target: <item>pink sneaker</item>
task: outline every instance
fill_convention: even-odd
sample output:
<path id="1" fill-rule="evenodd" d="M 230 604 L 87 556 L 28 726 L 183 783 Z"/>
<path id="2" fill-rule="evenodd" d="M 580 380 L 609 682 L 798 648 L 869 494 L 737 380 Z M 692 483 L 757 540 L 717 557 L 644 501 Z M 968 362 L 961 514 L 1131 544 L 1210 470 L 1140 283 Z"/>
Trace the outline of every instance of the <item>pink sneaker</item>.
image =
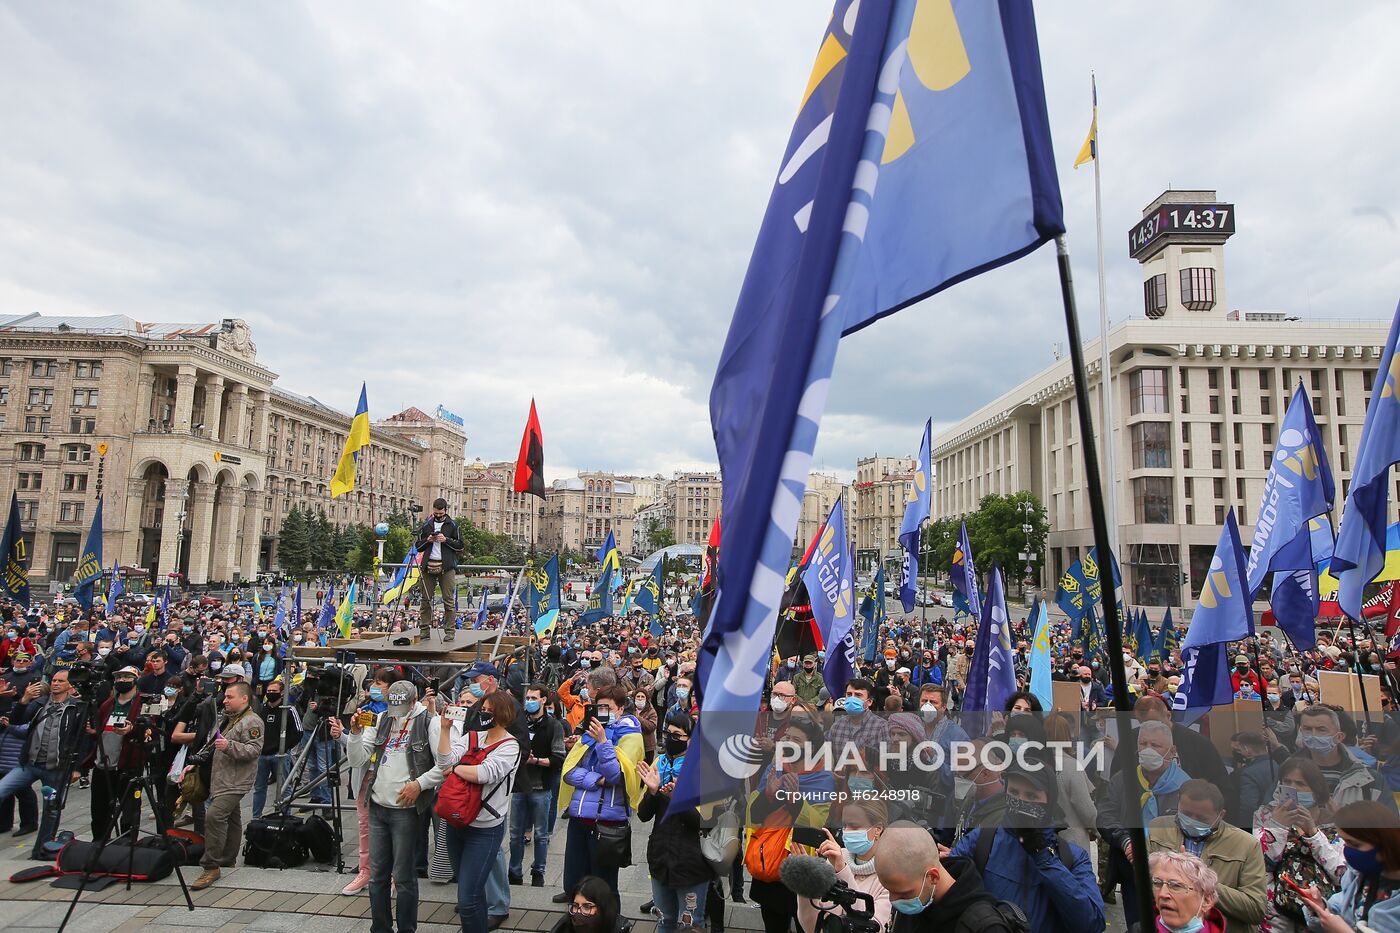
<path id="1" fill-rule="evenodd" d="M 359 872 L 342 890 L 342 895 L 354 895 L 360 892 L 367 887 L 371 876 L 366 872 Z"/>

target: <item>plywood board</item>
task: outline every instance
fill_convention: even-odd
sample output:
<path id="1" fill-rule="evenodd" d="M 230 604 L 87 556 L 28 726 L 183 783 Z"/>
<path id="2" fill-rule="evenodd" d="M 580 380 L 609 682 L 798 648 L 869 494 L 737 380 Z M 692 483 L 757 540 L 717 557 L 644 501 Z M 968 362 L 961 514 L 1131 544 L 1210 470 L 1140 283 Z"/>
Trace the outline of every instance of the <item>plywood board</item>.
<path id="1" fill-rule="evenodd" d="M 1354 719 L 1361 720 L 1363 716 L 1362 688 L 1354 672 L 1318 671 L 1319 696 L 1320 702 L 1338 707 L 1350 713 Z M 1365 698 L 1371 712 L 1371 721 L 1380 722 L 1382 717 L 1380 678 L 1376 675 L 1362 675 Z"/>

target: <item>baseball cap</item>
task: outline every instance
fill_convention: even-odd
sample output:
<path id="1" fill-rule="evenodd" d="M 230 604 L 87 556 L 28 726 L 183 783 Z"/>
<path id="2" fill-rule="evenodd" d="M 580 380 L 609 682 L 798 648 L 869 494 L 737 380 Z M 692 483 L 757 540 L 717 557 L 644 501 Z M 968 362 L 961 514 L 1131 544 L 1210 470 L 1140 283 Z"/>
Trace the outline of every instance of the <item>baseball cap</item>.
<path id="1" fill-rule="evenodd" d="M 1248 664 L 1250 659 L 1245 655 L 1241 654 L 1234 657 L 1234 664 Z"/>
<path id="2" fill-rule="evenodd" d="M 223 678 L 234 677 L 242 679 L 247 677 L 247 672 L 241 663 L 234 663 L 230 664 L 225 664 L 218 673 L 218 678 Z"/>
<path id="3" fill-rule="evenodd" d="M 469 679 L 481 676 L 490 676 L 500 678 L 499 670 L 492 663 L 485 661 L 477 661 L 465 672 L 465 677 Z"/>
<path id="4" fill-rule="evenodd" d="M 115 675 L 126 674 L 131 674 L 135 676 L 139 676 L 139 672 L 137 668 L 133 666 L 126 666 L 115 671 Z"/>

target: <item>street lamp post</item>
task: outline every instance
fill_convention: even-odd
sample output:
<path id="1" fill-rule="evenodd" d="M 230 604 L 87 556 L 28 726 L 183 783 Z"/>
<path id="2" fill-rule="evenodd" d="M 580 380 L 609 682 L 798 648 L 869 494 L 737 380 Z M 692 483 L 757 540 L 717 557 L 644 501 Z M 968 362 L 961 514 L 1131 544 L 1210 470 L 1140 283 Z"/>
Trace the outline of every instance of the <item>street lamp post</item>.
<path id="1" fill-rule="evenodd" d="M 378 597 L 379 577 L 380 570 L 383 560 L 385 541 L 390 529 L 388 523 L 380 521 L 373 527 L 376 538 L 376 554 L 373 565 L 372 608 L 372 624 L 377 629 L 380 601 Z"/>
<path id="2" fill-rule="evenodd" d="M 183 542 L 185 530 L 185 522 L 188 515 L 187 511 L 181 510 L 176 514 L 175 518 L 177 522 L 177 532 L 176 539 L 177 543 L 174 568 L 167 575 L 168 579 L 178 577 L 180 573 L 180 569 L 183 550 Z"/>
<path id="3" fill-rule="evenodd" d="M 1031 575 L 1034 569 L 1032 563 L 1038 556 L 1036 552 L 1032 550 L 1031 537 L 1034 527 L 1031 520 L 1038 510 L 1031 501 L 1023 501 L 1017 506 L 1017 510 L 1024 518 L 1022 529 L 1026 539 L 1025 550 L 1018 555 L 1025 563 L 1023 570 L 1025 582 L 1033 582 Z"/>

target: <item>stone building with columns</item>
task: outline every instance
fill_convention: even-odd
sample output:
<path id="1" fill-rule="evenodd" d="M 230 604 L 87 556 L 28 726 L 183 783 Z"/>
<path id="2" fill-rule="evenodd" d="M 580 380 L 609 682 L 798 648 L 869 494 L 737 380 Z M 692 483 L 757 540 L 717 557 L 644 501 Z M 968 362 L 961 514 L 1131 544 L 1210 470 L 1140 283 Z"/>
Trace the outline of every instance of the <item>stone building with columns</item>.
<path id="1" fill-rule="evenodd" d="M 419 470 L 429 443 L 398 430 L 372 429 L 372 448 L 361 459 L 365 487 L 332 503 L 327 490 L 351 417 L 307 398 L 273 388 L 277 375 L 258 363 L 248 324 L 235 318 L 207 324 L 144 323 L 125 316 L 53 316 L 31 314 L 0 316 L 0 494 L 15 491 L 29 548 L 31 582 L 70 579 L 101 488 L 104 504 L 104 559 L 149 569 L 158 578 L 176 568 L 192 583 L 245 579 L 275 566 L 275 542 L 282 516 L 293 506 L 325 509 L 333 524 L 370 521 L 371 515 L 406 507 L 419 492 Z"/>
<path id="2" fill-rule="evenodd" d="M 461 514 L 479 528 L 493 533 L 506 535 L 519 544 L 527 547 L 535 544 L 538 538 L 538 519 L 541 501 L 530 493 L 514 492 L 515 461 L 503 461 L 486 464 L 479 459 L 466 468 L 463 478 L 463 506 Z"/>

